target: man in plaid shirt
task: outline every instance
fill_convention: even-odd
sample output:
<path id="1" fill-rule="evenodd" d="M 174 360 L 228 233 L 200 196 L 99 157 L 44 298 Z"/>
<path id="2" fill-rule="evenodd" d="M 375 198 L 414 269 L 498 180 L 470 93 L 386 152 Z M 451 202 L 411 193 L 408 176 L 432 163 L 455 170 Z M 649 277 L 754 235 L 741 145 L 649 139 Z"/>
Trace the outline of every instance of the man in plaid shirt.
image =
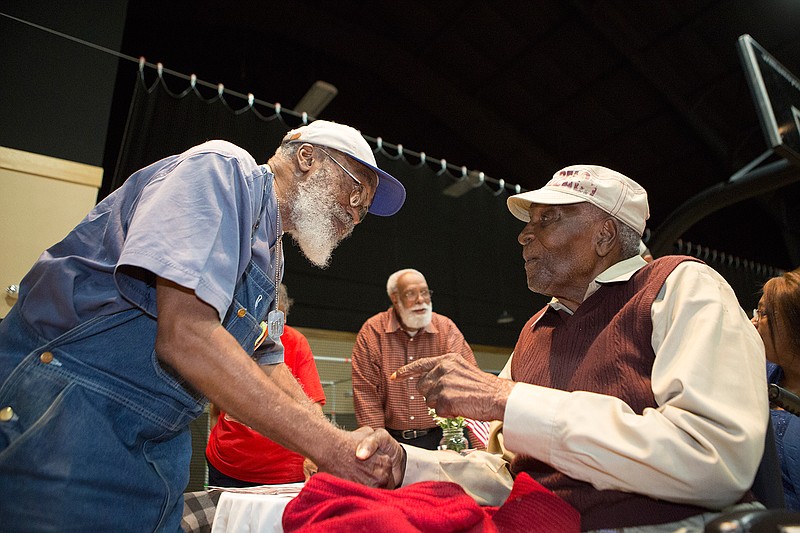
<path id="1" fill-rule="evenodd" d="M 387 293 L 392 302 L 391 307 L 367 320 L 359 332 L 352 352 L 352 371 L 355 415 L 359 426 L 386 429 L 398 442 L 428 449 L 436 449 L 442 437 L 442 431 L 429 415 L 423 396 L 418 393 L 413 379 L 390 381 L 389 376 L 401 366 L 421 358 L 437 356 L 447 353 L 456 353 L 477 367 L 473 352 L 454 322 L 449 318 L 432 311 L 432 294 L 423 275 L 415 269 L 403 269 L 392 274 L 387 281 Z"/>

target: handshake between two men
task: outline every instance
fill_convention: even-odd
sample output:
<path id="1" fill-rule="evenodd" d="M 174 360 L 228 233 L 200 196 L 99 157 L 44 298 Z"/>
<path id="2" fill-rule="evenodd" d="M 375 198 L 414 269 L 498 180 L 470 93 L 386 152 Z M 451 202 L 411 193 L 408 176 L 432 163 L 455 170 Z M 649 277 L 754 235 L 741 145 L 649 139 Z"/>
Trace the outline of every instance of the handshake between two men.
<path id="1" fill-rule="evenodd" d="M 484 421 L 503 420 L 505 405 L 514 383 L 483 371 L 466 361 L 460 354 L 448 353 L 440 356 L 421 359 L 400 367 L 390 378 L 394 380 L 418 378 L 416 389 L 425 397 L 427 406 L 435 409 L 440 416 L 447 417 L 461 416 Z M 372 481 L 367 484 L 385 488 L 394 488 L 401 485 L 405 475 L 407 455 L 404 448 L 385 430 L 362 427 L 350 434 L 353 439 L 361 439 L 356 448 L 356 458 L 373 465 Z M 342 477 L 351 477 L 346 473 L 341 473 Z"/>

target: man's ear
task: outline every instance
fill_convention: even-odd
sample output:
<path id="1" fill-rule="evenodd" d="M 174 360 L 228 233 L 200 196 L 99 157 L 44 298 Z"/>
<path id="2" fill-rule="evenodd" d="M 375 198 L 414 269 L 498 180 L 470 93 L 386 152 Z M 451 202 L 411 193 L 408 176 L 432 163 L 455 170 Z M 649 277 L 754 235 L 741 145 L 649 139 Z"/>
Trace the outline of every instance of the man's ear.
<path id="1" fill-rule="evenodd" d="M 299 169 L 304 173 L 309 171 L 312 167 L 314 160 L 314 147 L 308 143 L 303 143 L 298 149 L 296 153 L 296 159 Z"/>
<path id="2" fill-rule="evenodd" d="M 595 243 L 596 253 L 601 257 L 607 256 L 614 248 L 618 241 L 618 224 L 614 219 L 609 217 L 603 220 L 597 233 Z"/>

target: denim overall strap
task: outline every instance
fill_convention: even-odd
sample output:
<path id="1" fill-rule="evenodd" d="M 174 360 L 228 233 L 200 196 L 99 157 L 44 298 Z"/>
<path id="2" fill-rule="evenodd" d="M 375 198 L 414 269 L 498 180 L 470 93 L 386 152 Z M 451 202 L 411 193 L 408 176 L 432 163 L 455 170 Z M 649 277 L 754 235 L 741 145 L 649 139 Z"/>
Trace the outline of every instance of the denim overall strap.
<path id="1" fill-rule="evenodd" d="M 248 354 L 252 355 L 256 341 L 261 332 L 261 323 L 275 303 L 276 288 L 275 283 L 255 262 L 251 261 L 248 265 L 242 277 L 236 286 L 233 301 L 227 312 L 222 324 L 225 328 L 239 343 Z"/>

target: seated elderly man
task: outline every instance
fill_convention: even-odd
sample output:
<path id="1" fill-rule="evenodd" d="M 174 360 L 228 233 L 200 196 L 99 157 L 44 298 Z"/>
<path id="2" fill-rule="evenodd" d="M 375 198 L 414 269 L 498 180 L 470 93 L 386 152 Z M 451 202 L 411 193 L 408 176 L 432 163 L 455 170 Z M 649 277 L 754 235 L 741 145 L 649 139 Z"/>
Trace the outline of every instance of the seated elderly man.
<path id="1" fill-rule="evenodd" d="M 409 447 L 394 447 L 395 476 L 406 484 L 423 480 L 455 480 L 483 504 L 498 505 L 506 498 L 514 476 L 525 471 L 581 512 L 581 530 L 648 531 L 700 531 L 723 508 L 756 506 L 749 492 L 763 451 L 768 412 L 764 373 L 764 349 L 726 280 L 708 266 L 690 257 L 667 256 L 648 263 L 639 256 L 638 247 L 649 213 L 646 190 L 620 173 L 598 166 L 576 165 L 561 169 L 543 188 L 509 197 L 508 206 L 513 215 L 527 223 L 519 235 L 529 289 L 553 298 L 524 325 L 513 354 L 499 377 L 482 372 L 452 354 L 413 362 L 397 370 L 395 380 L 419 375 L 418 388 L 438 414 L 500 421 L 503 447 L 511 452 L 508 465 L 497 456 L 478 451 L 463 457 L 450 452 L 432 452 Z"/>

